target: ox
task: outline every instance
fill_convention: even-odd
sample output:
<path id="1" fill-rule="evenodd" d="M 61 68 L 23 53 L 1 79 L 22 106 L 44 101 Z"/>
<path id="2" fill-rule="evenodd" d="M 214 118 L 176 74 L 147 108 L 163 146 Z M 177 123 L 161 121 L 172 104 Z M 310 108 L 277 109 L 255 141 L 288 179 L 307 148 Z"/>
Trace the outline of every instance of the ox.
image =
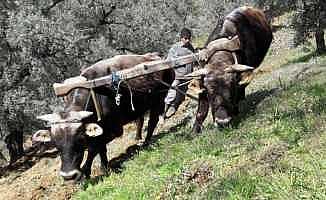
<path id="1" fill-rule="evenodd" d="M 90 90 L 82 88 L 77 88 L 71 91 L 68 95 L 64 97 L 65 106 L 63 112 L 44 115 L 37 118 L 50 122 L 51 126 L 50 131 L 39 131 L 33 135 L 33 141 L 52 141 L 60 153 L 61 161 L 60 175 L 66 180 L 79 180 L 82 174 L 89 176 L 91 172 L 91 168 L 94 157 L 99 153 L 102 167 L 107 168 L 108 164 L 106 145 L 109 142 L 123 134 L 123 125 L 143 117 L 146 112 L 149 111 L 148 131 L 145 142 L 148 142 L 159 120 L 159 115 L 164 112 L 164 98 L 167 92 L 167 88 L 158 81 L 158 78 L 168 83 L 173 81 L 174 75 L 172 70 L 166 70 L 143 77 L 130 80 L 126 82 L 118 83 L 116 90 L 106 86 L 95 88 L 96 102 L 90 98 Z M 113 73 L 118 70 L 126 69 L 143 62 L 161 59 L 153 53 L 149 53 L 144 55 L 122 55 L 101 61 L 81 71 L 80 80 L 89 80 L 107 75 Z M 96 103 L 101 109 L 100 115 L 101 119 L 97 119 L 96 110 Z M 81 165 L 86 148 L 88 152 L 86 161 L 82 168 Z M 117 95 L 121 95 L 120 101 L 118 106 L 115 99 Z"/>
<path id="2" fill-rule="evenodd" d="M 244 99 L 245 95 L 245 88 L 249 83 L 252 77 L 252 71 L 232 70 L 226 70 L 236 62 L 244 65 L 251 66 L 253 69 L 258 67 L 264 59 L 273 38 L 271 29 L 263 12 L 257 9 L 249 7 L 241 7 L 234 10 L 229 14 L 225 18 L 222 29 L 219 36 L 214 35 L 210 35 L 206 47 L 198 53 L 201 60 L 205 61 L 205 76 L 200 80 L 200 85 L 204 90 L 199 96 L 199 102 L 195 122 L 193 128 L 194 132 L 200 132 L 202 128 L 202 124 L 207 116 L 210 105 L 215 125 L 223 127 L 231 122 L 232 118 L 238 114 L 238 105 L 240 100 Z M 237 36 L 239 43 L 239 48 L 233 51 L 225 50 L 219 47 L 220 41 L 224 41 L 227 38 L 233 38 Z M 217 38 L 221 39 L 215 40 Z"/>

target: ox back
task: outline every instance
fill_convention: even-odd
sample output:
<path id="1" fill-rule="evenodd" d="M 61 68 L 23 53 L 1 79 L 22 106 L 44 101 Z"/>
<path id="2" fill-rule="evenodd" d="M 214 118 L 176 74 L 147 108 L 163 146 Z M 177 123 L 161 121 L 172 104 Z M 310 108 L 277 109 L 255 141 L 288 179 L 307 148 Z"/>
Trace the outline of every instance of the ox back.
<path id="1" fill-rule="evenodd" d="M 237 54 L 240 63 L 250 66 L 255 68 L 259 66 L 263 60 L 270 46 L 273 37 L 271 28 L 264 14 L 261 10 L 254 8 L 244 6 L 246 7 L 241 7 L 234 10 L 226 16 L 222 29 L 219 33 L 216 32 L 217 26 L 212 33 L 208 39 L 206 44 L 218 38 L 225 37 L 232 37 L 238 35 L 241 43 L 240 50 Z"/>

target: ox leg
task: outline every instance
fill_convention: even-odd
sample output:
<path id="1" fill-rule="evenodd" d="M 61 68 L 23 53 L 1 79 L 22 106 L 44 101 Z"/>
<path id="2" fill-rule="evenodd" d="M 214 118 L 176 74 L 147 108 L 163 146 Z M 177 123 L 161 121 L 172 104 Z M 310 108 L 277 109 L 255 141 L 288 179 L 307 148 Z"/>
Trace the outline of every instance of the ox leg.
<path id="1" fill-rule="evenodd" d="M 232 100 L 233 109 L 232 110 L 232 115 L 236 116 L 237 115 L 239 114 L 239 103 L 240 101 L 245 99 L 245 87 L 247 87 L 242 85 L 238 85 L 234 88 L 234 92 Z"/>
<path id="2" fill-rule="evenodd" d="M 159 120 L 159 116 L 160 114 L 159 110 L 155 109 L 153 110 L 151 110 L 150 113 L 148 124 L 148 129 L 147 134 L 145 140 L 145 144 L 149 144 L 149 142 L 151 138 Z"/>
<path id="3" fill-rule="evenodd" d="M 200 133 L 202 129 L 202 125 L 207 116 L 209 108 L 209 104 L 207 91 L 205 91 L 199 94 L 199 96 L 198 108 L 197 109 L 196 118 L 195 122 L 193 126 L 193 132 L 198 133 Z"/>
<path id="4" fill-rule="evenodd" d="M 107 174 L 109 170 L 109 164 L 107 156 L 107 150 L 106 145 L 103 145 L 101 149 L 100 150 L 99 155 L 100 153 L 101 163 L 102 170 L 107 176 Z"/>
<path id="5" fill-rule="evenodd" d="M 140 117 L 140 118 L 136 120 L 137 130 L 136 136 L 135 139 L 137 140 L 141 140 L 142 138 L 142 131 L 144 120 L 144 116 Z"/>
<path id="6" fill-rule="evenodd" d="M 85 163 L 82 168 L 82 170 L 84 174 L 87 177 L 85 178 L 89 178 L 91 173 L 91 168 L 93 161 L 95 157 L 98 153 L 99 152 L 95 149 L 97 148 L 89 148 L 88 151 L 87 158 Z"/>

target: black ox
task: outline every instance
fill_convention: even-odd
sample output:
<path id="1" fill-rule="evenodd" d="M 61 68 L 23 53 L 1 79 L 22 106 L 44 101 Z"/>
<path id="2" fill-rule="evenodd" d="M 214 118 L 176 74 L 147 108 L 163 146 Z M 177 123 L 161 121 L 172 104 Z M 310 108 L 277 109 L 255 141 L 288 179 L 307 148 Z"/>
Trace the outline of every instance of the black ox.
<path id="1" fill-rule="evenodd" d="M 174 75 L 172 70 L 167 70 L 134 79 L 116 85 L 116 90 L 109 87 L 99 87 L 94 90 L 98 104 L 101 110 L 100 115 L 101 119 L 98 121 L 94 102 L 89 89 L 78 88 L 71 91 L 68 95 L 64 97 L 65 106 L 63 112 L 40 116 L 39 119 L 47 121 L 51 124 L 51 131 L 39 131 L 34 134 L 33 141 L 50 141 L 54 143 L 60 154 L 61 160 L 61 167 L 60 174 L 66 180 L 78 180 L 82 174 L 89 176 L 91 172 L 91 168 L 94 157 L 99 153 L 102 167 L 107 168 L 108 164 L 106 144 L 115 138 L 123 135 L 123 125 L 143 117 L 146 112 L 149 111 L 148 131 L 145 142 L 148 142 L 159 120 L 159 115 L 164 112 L 164 99 L 168 89 L 157 80 L 160 79 L 168 83 L 173 81 Z M 89 80 L 110 74 L 115 71 L 129 68 L 137 64 L 149 61 L 161 59 L 154 54 L 149 53 L 144 55 L 122 55 L 101 61 L 82 71 L 78 81 Z M 86 148 L 88 152 L 85 164 L 81 167 L 82 161 Z M 117 94 L 121 94 L 120 105 L 117 105 L 116 98 Z M 138 128 L 138 135 L 141 130 L 142 122 Z M 74 81 L 69 78 L 68 81 Z"/>

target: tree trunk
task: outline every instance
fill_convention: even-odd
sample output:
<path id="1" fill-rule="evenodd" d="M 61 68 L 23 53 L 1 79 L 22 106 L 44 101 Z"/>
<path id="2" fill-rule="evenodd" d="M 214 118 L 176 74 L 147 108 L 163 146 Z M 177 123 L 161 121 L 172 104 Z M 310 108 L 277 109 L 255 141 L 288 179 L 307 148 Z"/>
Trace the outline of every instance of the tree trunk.
<path id="1" fill-rule="evenodd" d="M 324 36 L 324 30 L 322 28 L 318 28 L 315 33 L 316 44 L 317 48 L 316 52 L 319 54 L 325 53 L 326 51 L 325 41 Z"/>

